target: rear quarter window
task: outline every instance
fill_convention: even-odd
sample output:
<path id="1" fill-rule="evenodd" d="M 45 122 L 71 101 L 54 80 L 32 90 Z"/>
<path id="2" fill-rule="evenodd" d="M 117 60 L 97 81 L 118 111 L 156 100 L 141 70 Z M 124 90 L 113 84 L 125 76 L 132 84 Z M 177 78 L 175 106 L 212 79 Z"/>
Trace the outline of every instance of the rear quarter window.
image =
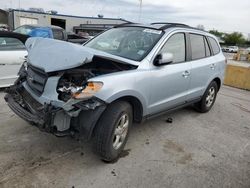
<path id="1" fill-rule="evenodd" d="M 215 39 L 211 38 L 213 37 L 208 37 L 210 43 L 214 54 L 218 54 L 220 52 L 220 48 L 218 44 Z"/>

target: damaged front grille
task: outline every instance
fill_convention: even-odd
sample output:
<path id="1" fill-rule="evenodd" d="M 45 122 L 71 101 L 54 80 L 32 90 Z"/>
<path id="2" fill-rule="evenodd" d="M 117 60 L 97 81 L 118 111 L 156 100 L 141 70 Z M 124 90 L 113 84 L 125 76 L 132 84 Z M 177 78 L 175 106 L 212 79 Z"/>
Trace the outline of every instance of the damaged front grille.
<path id="1" fill-rule="evenodd" d="M 41 95 L 43 93 L 46 82 L 48 77 L 46 73 L 42 70 L 31 66 L 29 65 L 27 68 L 27 75 L 26 80 L 28 85 L 37 95 Z"/>
<path id="2" fill-rule="evenodd" d="M 20 92 L 19 92 L 26 104 L 27 104 L 33 109 L 38 110 L 36 111 L 41 111 L 43 109 L 43 105 L 41 104 L 37 101 L 23 88 L 23 90 L 22 88 Z"/>

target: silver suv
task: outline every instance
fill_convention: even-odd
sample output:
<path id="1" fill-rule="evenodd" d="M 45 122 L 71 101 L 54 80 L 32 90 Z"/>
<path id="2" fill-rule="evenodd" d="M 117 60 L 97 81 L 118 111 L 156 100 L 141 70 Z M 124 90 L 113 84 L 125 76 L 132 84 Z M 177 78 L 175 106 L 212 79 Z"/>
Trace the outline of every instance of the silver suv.
<path id="1" fill-rule="evenodd" d="M 142 25 L 130 23 L 117 26 L 97 36 L 82 46 L 52 39 L 30 38 L 25 42 L 28 53 L 27 61 L 20 70 L 19 77 L 14 86 L 8 90 L 5 99 L 12 110 L 22 118 L 42 129 L 60 136 L 72 135 L 88 140 L 92 140 L 95 151 L 106 161 L 116 160 L 126 144 L 129 132 L 133 122 L 139 122 L 159 114 L 185 106 L 193 104 L 196 109 L 201 112 L 208 112 L 213 105 L 223 80 L 225 64 L 225 58 L 221 51 L 216 37 L 206 32 L 195 29 L 183 24 L 171 23 L 155 23 L 148 25 Z"/>

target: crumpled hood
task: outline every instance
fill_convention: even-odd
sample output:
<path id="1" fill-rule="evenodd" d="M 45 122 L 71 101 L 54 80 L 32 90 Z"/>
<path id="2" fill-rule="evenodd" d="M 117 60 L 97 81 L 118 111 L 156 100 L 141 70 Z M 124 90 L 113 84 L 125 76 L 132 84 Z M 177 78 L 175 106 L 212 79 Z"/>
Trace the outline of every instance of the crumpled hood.
<path id="1" fill-rule="evenodd" d="M 27 60 L 29 64 L 38 68 L 42 69 L 46 72 L 51 72 L 69 69 L 77 67 L 87 63 L 91 62 L 94 56 L 98 56 L 103 57 L 109 59 L 116 60 L 122 63 L 127 63 L 137 65 L 135 62 L 122 58 L 103 52 L 86 47 L 68 42 L 57 40 L 46 38 L 32 37 L 27 40 L 25 44 L 28 51 L 28 55 Z"/>

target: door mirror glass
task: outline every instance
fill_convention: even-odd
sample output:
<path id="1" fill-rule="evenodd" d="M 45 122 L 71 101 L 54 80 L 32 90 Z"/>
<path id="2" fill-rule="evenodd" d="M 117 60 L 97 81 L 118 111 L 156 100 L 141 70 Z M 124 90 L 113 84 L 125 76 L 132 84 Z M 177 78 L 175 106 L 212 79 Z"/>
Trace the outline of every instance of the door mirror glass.
<path id="1" fill-rule="evenodd" d="M 158 54 L 155 59 L 154 61 L 154 65 L 156 66 L 160 66 L 165 65 L 172 63 L 174 58 L 172 53 L 160 53 L 162 54 Z"/>

